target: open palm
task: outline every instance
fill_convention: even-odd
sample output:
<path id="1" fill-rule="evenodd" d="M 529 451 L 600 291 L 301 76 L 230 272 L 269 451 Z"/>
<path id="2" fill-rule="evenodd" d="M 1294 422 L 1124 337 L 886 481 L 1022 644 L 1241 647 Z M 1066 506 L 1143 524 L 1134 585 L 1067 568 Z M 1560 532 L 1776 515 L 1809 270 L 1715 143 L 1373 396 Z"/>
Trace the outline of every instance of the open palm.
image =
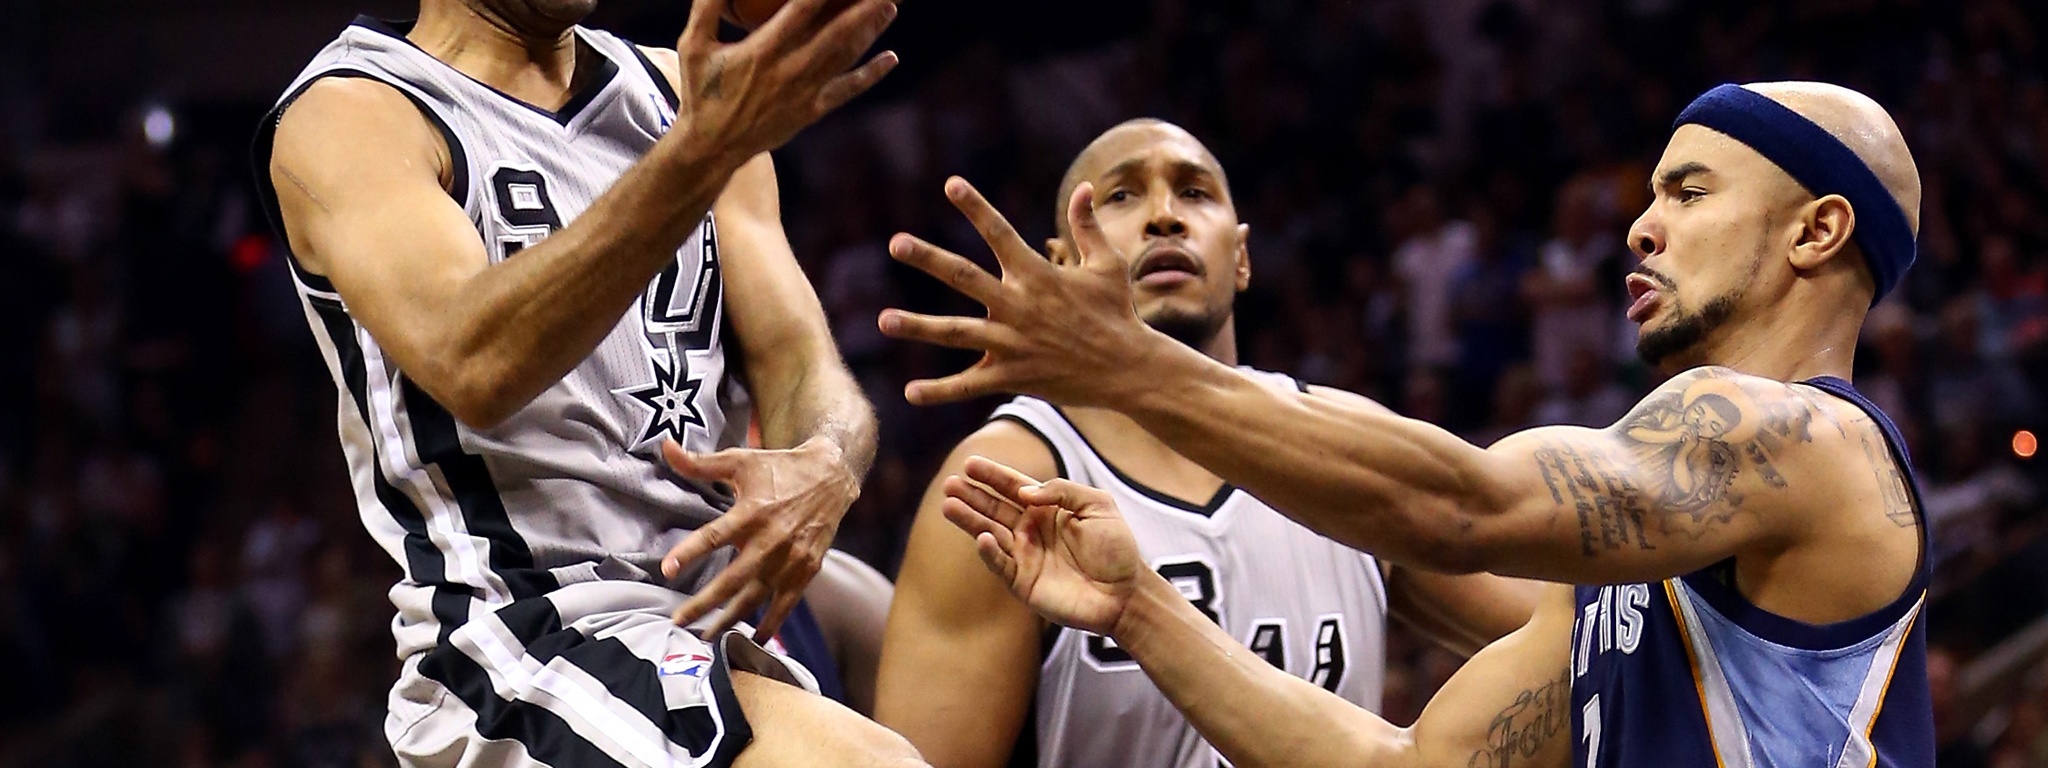
<path id="1" fill-rule="evenodd" d="M 978 552 L 987 566 L 1007 582 L 1012 592 L 1038 613 L 1059 624 L 1101 634 L 1111 633 L 1134 592 L 1138 577 L 1148 571 L 1133 536 L 1110 497 L 1099 490 L 1060 479 L 1042 485 L 1017 470 L 977 456 L 966 464 L 967 477 L 950 477 L 943 488 L 949 497 L 942 508 L 947 519 L 976 538 Z"/>

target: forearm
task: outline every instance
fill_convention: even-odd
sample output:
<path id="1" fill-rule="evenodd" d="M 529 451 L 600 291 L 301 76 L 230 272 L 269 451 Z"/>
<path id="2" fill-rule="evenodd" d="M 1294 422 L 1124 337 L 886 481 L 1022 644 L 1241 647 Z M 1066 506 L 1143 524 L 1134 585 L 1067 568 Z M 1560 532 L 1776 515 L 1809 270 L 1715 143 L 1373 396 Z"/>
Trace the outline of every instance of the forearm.
<path id="1" fill-rule="evenodd" d="M 724 155 L 707 141 L 678 129 L 662 140 L 577 219 L 538 244 L 475 274 L 450 295 L 441 312 L 443 333 L 429 335 L 429 353 L 443 375 L 426 377 L 456 384 L 466 421 L 494 423 L 526 404 L 589 355 L 618 322 L 655 275 L 674 261 L 677 248 L 704 218 L 735 169 L 747 158 Z"/>
<path id="2" fill-rule="evenodd" d="M 1413 755 L 1407 732 L 1311 683 L 1286 674 L 1240 644 L 1192 606 L 1173 586 L 1148 572 L 1112 634 L 1204 738 L 1236 766 L 1409 766 Z"/>
<path id="3" fill-rule="evenodd" d="M 1262 499 L 1309 528 L 1348 545 L 1400 562 L 1454 572 L 1476 570 L 1470 539 L 1472 513 L 1482 504 L 1486 452 L 1435 426 L 1376 408 L 1360 407 L 1326 398 L 1276 390 L 1177 344 L 1132 367 L 1130 378 L 1153 383 L 1121 393 L 1113 404 L 1175 450 Z"/>
<path id="4" fill-rule="evenodd" d="M 807 360 L 799 369 L 772 378 L 785 383 L 774 391 L 757 393 L 762 440 L 767 448 L 793 448 L 815 440 L 837 451 L 838 460 L 857 481 L 865 477 L 876 452 L 877 428 L 873 407 L 825 339 L 826 349 Z"/>

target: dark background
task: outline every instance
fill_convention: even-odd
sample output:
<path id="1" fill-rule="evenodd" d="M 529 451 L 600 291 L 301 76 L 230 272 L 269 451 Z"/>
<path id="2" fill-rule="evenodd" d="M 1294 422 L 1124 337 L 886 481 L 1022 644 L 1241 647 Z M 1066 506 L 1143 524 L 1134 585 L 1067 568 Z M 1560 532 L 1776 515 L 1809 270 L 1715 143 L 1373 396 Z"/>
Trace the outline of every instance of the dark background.
<path id="1" fill-rule="evenodd" d="M 883 255 L 885 237 L 904 229 L 976 255 L 984 250 L 938 192 L 948 173 L 975 180 L 1033 241 L 1049 234 L 1056 177 L 1090 136 L 1121 119 L 1149 114 L 1181 123 L 1210 144 L 1229 171 L 1240 215 L 1253 226 L 1254 285 L 1239 304 L 1244 361 L 1367 394 L 1484 442 L 1538 422 L 1607 423 L 1656 380 L 1633 360 L 1620 314 L 1623 231 L 1645 204 L 1644 184 L 1678 109 L 1697 92 L 1723 81 L 1821 78 L 1865 90 L 1892 110 L 1912 144 L 1927 189 L 1919 265 L 1867 324 L 1856 379 L 1905 429 L 1926 492 L 1938 578 L 1930 616 L 1944 767 L 2048 765 L 2048 671 L 2039 666 L 2048 566 L 2041 544 L 2044 462 L 2015 455 L 2016 431 L 2042 432 L 2048 365 L 2048 88 L 2041 60 L 2044 6 L 2012 0 L 1753 3 L 1682 0 L 1362 0 L 1355 2 L 952 3 L 912 0 L 885 41 L 905 62 L 884 86 L 801 137 L 778 157 L 789 233 L 884 424 L 882 454 L 838 545 L 892 573 L 913 505 L 935 464 L 988 408 L 910 409 L 899 396 L 902 382 L 965 365 L 956 355 L 882 340 L 872 324 L 881 306 L 972 311 Z M 274 239 L 251 204 L 247 142 L 257 118 L 303 63 L 357 11 L 410 16 L 408 3 L 322 0 L 0 0 L 8 41 L 0 50 L 0 654 L 0 765 L 383 766 L 382 697 L 395 672 L 384 593 L 398 571 L 360 530 L 334 432 L 333 387 L 313 348 Z M 1397 633 L 1390 650 L 1387 714 L 1405 722 L 1457 662 Z M 687 11 L 682 1 L 607 0 L 591 24 L 669 46 Z M 152 114 L 174 129 L 157 145 L 143 130 Z"/>

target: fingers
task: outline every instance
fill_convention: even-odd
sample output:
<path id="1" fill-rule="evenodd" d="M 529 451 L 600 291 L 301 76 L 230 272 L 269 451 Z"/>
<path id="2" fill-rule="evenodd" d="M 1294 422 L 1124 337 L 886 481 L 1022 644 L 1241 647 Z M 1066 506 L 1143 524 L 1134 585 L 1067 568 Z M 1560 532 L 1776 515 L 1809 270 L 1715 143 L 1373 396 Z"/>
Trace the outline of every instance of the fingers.
<path id="1" fill-rule="evenodd" d="M 781 625 L 788 617 L 803 597 L 803 587 L 791 589 L 786 587 L 776 591 L 769 608 L 763 619 L 756 628 L 753 639 L 756 643 L 764 644 L 775 635 Z"/>
<path id="2" fill-rule="evenodd" d="M 1102 263 L 1105 259 L 1115 255 L 1115 250 L 1107 239 L 1094 212 L 1094 192 L 1092 183 L 1082 182 L 1076 188 L 1068 201 L 1067 220 L 1076 246 L 1078 263 L 1085 268 Z M 1124 269 L 1119 263 L 1117 269 Z"/>
<path id="3" fill-rule="evenodd" d="M 904 392 L 907 401 L 914 405 L 927 406 L 947 404 L 1012 391 L 1004 376 L 993 368 L 983 364 L 978 364 L 962 372 L 939 379 L 927 379 L 913 381 L 906 385 Z"/>
<path id="4" fill-rule="evenodd" d="M 946 519 L 971 537 L 992 536 L 1003 549 L 1009 550 L 1014 548 L 1014 534 L 1010 528 L 998 522 L 986 513 L 957 498 L 947 498 L 941 502 L 941 513 Z"/>
<path id="5" fill-rule="evenodd" d="M 842 74 L 829 81 L 820 89 L 816 105 L 818 112 L 822 115 L 836 110 L 880 82 L 900 62 L 894 51 L 884 51 L 853 71 Z"/>
<path id="6" fill-rule="evenodd" d="M 1049 482 L 1020 488 L 1018 496 L 1019 503 L 1028 506 L 1055 506 L 1063 509 L 1078 511 L 1093 505 L 1114 503 L 1110 498 L 1099 490 L 1063 479 L 1056 479 Z"/>
<path id="7" fill-rule="evenodd" d="M 1022 274 L 1050 268 L 1049 262 L 1039 256 L 1016 232 L 1010 223 L 970 184 L 962 178 L 956 176 L 948 179 L 945 186 L 945 192 L 950 201 L 966 216 L 995 254 L 1005 274 Z"/>
<path id="8" fill-rule="evenodd" d="M 1006 583 L 1015 584 L 1017 572 L 1016 559 L 1000 545 L 995 537 L 987 533 L 981 533 L 976 538 L 976 551 L 986 566 L 994 573 L 1000 576 Z"/>
<path id="9" fill-rule="evenodd" d="M 934 316 L 891 309 L 883 312 L 877 321 L 879 329 L 890 337 L 973 351 L 988 351 L 1004 345 L 1004 329 L 985 319 L 948 316 Z"/>
<path id="10" fill-rule="evenodd" d="M 967 258 L 913 236 L 899 233 L 889 243 L 889 254 L 898 261 L 928 274 L 960 293 L 986 306 L 996 303 L 1002 295 L 1002 285 L 999 279 Z"/>
<path id="11" fill-rule="evenodd" d="M 876 41 L 893 22 L 897 14 L 896 4 L 891 0 L 860 0 L 838 12 L 803 44 L 823 67 L 834 73 L 842 72 L 853 65 Z"/>
<path id="12" fill-rule="evenodd" d="M 948 477 L 943 486 L 944 493 L 949 497 L 961 501 L 978 513 L 989 518 L 999 525 L 1013 527 L 1023 512 L 1014 502 L 992 493 L 982 486 L 956 475 Z"/>
<path id="13" fill-rule="evenodd" d="M 737 597 L 726 605 L 713 621 L 708 624 L 702 636 L 706 638 L 718 637 L 738 623 L 751 617 L 771 593 L 772 589 L 758 579 L 748 579 Z"/>
<path id="14" fill-rule="evenodd" d="M 751 585 L 759 583 L 757 578 L 764 556 L 743 551 L 702 589 L 689 596 L 675 614 L 675 622 L 680 625 L 687 625 L 709 614 L 719 606 L 727 604 Z M 757 603 L 765 594 L 756 596 L 753 602 Z M 721 615 L 720 620 L 727 618 Z"/>
<path id="15" fill-rule="evenodd" d="M 664 440 L 661 450 L 666 463 L 680 475 L 692 479 L 734 481 L 744 464 L 744 449 L 730 449 L 709 454 L 694 453 L 684 449 L 674 440 Z"/>
<path id="16" fill-rule="evenodd" d="M 977 455 L 969 457 L 965 464 L 967 477 L 985 486 L 1020 507 L 1039 502 L 1028 502 L 1022 492 L 1039 484 L 1036 479 L 1004 464 Z"/>
<path id="17" fill-rule="evenodd" d="M 688 19 L 678 48 L 690 48 L 694 46 L 715 46 L 717 42 L 717 34 L 721 15 L 729 0 L 694 0 Z"/>
<path id="18" fill-rule="evenodd" d="M 661 566 L 664 576 L 670 580 L 676 579 L 684 566 L 706 556 L 712 552 L 730 542 L 739 523 L 740 517 L 729 512 L 693 531 L 669 551 Z"/>

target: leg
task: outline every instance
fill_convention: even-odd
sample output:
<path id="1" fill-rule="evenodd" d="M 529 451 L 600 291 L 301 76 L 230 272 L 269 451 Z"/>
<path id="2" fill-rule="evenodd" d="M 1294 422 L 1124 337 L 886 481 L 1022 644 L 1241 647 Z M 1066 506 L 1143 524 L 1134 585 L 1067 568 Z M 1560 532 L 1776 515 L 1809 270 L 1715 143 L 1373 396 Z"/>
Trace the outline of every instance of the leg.
<path id="1" fill-rule="evenodd" d="M 813 766 L 837 768 L 923 768 L 927 765 L 908 740 L 829 699 L 765 677 L 737 670 L 732 677 L 732 686 L 755 736 L 734 762 L 734 768 L 781 768 L 785 766 Z"/>

